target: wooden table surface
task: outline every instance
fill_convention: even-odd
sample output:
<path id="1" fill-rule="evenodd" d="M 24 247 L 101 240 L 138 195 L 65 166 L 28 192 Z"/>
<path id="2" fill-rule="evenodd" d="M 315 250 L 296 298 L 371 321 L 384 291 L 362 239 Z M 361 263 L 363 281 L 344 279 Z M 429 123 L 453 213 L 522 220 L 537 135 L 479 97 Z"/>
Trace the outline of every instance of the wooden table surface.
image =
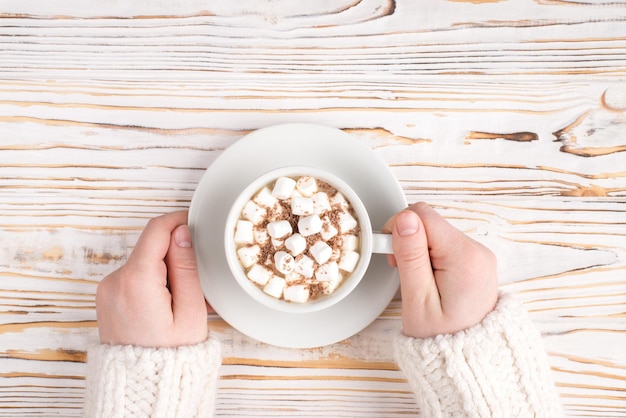
<path id="1" fill-rule="evenodd" d="M 187 207 L 203 171 L 230 145 L 252 130 L 284 122 L 310 122 L 341 128 L 366 144 L 391 167 L 410 203 L 426 200 L 458 227 L 491 248 L 499 255 L 501 288 L 519 295 L 542 333 L 567 416 L 626 417 L 626 83 L 626 1 L 564 0 L 465 0 L 205 1 L 201 0 L 112 2 L 90 0 L 54 2 L 0 1 L 0 416 L 80 416 L 84 397 L 85 350 L 97 340 L 94 294 L 98 281 L 125 262 L 147 220 L 157 215 Z M 401 301 L 397 298 L 367 329 L 340 343 L 316 349 L 293 350 L 265 345 L 236 332 L 217 316 L 209 317 L 210 327 L 223 341 L 224 359 L 218 397 L 218 416 L 394 417 L 419 415 L 410 389 L 394 362 L 388 334 L 400 328 Z"/>

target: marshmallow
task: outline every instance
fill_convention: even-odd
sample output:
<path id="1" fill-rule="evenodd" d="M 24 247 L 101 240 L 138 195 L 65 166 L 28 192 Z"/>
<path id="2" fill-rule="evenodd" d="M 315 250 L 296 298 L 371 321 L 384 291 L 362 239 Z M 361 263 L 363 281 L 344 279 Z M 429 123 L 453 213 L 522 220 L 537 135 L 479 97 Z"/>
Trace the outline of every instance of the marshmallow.
<path id="1" fill-rule="evenodd" d="M 286 281 L 287 285 L 293 284 L 297 282 L 302 283 L 304 277 L 294 271 L 285 275 L 284 278 Z"/>
<path id="2" fill-rule="evenodd" d="M 295 272 L 307 278 L 313 277 L 314 271 L 314 260 L 304 254 L 303 256 L 297 258 L 295 262 L 295 269 L 294 267 Z"/>
<path id="3" fill-rule="evenodd" d="M 277 298 L 281 297 L 286 284 L 286 281 L 282 278 L 274 275 L 270 279 L 266 285 L 264 286 L 263 291 L 269 295 Z"/>
<path id="4" fill-rule="evenodd" d="M 360 256 L 358 252 L 352 251 L 344 251 L 338 264 L 339 269 L 348 272 L 353 272 L 358 262 Z"/>
<path id="5" fill-rule="evenodd" d="M 333 251 L 329 245 L 322 241 L 318 241 L 309 248 L 309 252 L 317 262 L 319 265 L 323 264 L 330 259 Z"/>
<path id="6" fill-rule="evenodd" d="M 295 266 L 295 262 L 293 257 L 289 254 L 283 251 L 279 251 L 274 254 L 274 260 L 277 270 L 283 274 L 288 274 L 293 272 Z"/>
<path id="7" fill-rule="evenodd" d="M 309 299 L 310 293 L 307 285 L 300 284 L 298 285 L 293 285 L 287 286 L 284 290 L 284 299 L 288 301 L 300 303 L 304 303 Z"/>
<path id="8" fill-rule="evenodd" d="M 296 189 L 294 189 L 291 195 L 291 198 L 293 198 L 297 196 L 298 197 L 303 197 L 303 195 Z"/>
<path id="9" fill-rule="evenodd" d="M 312 196 L 317 190 L 317 183 L 314 177 L 306 176 L 302 176 L 297 180 L 296 185 L 297 190 L 304 196 Z"/>
<path id="10" fill-rule="evenodd" d="M 306 240 L 303 236 L 298 233 L 295 233 L 285 240 L 284 244 L 291 254 L 291 255 L 296 256 L 303 252 L 306 248 L 307 245 Z"/>
<path id="11" fill-rule="evenodd" d="M 248 272 L 247 277 L 252 281 L 262 286 L 266 285 L 269 280 L 273 275 L 272 271 L 256 263 Z"/>
<path id="12" fill-rule="evenodd" d="M 318 281 L 323 282 L 339 282 L 341 279 L 339 272 L 338 264 L 335 262 L 331 262 L 324 264 L 317 268 L 315 272 L 315 277 Z"/>
<path id="13" fill-rule="evenodd" d="M 254 241 L 259 244 L 264 245 L 267 243 L 270 238 L 265 228 L 257 227 L 255 227 L 253 233 L 254 237 Z"/>
<path id="14" fill-rule="evenodd" d="M 293 196 L 291 203 L 291 210 L 294 215 L 303 216 L 313 215 L 313 202 L 312 198 L 308 197 L 298 196 Z"/>
<path id="15" fill-rule="evenodd" d="M 344 234 L 354 229 L 358 224 L 357 220 L 349 213 L 345 212 L 341 212 L 339 215 L 339 228 L 342 234 Z"/>
<path id="16" fill-rule="evenodd" d="M 294 190 L 296 185 L 296 181 L 288 177 L 279 177 L 276 181 L 273 188 L 271 194 L 275 197 L 282 200 L 289 198 Z"/>
<path id="17" fill-rule="evenodd" d="M 259 261 L 261 252 L 260 251 L 260 247 L 257 245 L 242 247 L 237 250 L 237 254 L 243 267 L 247 268 L 255 264 Z"/>
<path id="18" fill-rule="evenodd" d="M 252 201 L 248 201 L 245 205 L 242 211 L 243 216 L 254 224 L 256 225 L 263 221 L 267 214 L 267 210 L 258 205 Z"/>
<path id="19" fill-rule="evenodd" d="M 282 206 L 283 205 L 277 204 L 270 209 L 268 211 L 267 221 L 269 222 L 280 221 L 278 220 L 286 219 L 286 209 Z"/>
<path id="20" fill-rule="evenodd" d="M 320 282 L 323 294 L 327 295 L 333 293 L 337 288 L 341 282 L 341 278 L 340 276 L 339 280 L 334 281 Z"/>
<path id="21" fill-rule="evenodd" d="M 235 229 L 234 239 L 235 243 L 240 244 L 250 244 L 254 243 L 253 224 L 252 222 L 244 220 L 238 220 Z"/>
<path id="22" fill-rule="evenodd" d="M 284 244 L 284 240 L 283 240 L 272 238 L 271 241 L 271 243 L 274 249 L 277 249 L 283 246 Z"/>
<path id="23" fill-rule="evenodd" d="M 326 216 L 321 220 L 323 221 L 323 225 L 321 231 L 321 236 L 324 241 L 327 241 L 333 237 L 338 234 L 338 230 L 333 226 L 328 216 Z"/>
<path id="24" fill-rule="evenodd" d="M 331 210 L 331 205 L 327 193 L 323 192 L 318 192 L 320 193 L 316 193 L 311 197 L 313 201 L 313 213 L 320 215 L 326 212 Z"/>
<path id="25" fill-rule="evenodd" d="M 343 236 L 343 247 L 342 245 L 343 250 L 351 251 L 355 251 L 358 249 L 359 241 L 358 237 L 355 235 L 349 234 L 347 234 Z"/>
<path id="26" fill-rule="evenodd" d="M 334 205 L 338 205 L 343 209 L 347 209 L 349 206 L 349 204 L 343 195 L 339 192 L 337 192 L 331 199 L 331 205 L 336 206 Z"/>
<path id="27" fill-rule="evenodd" d="M 267 187 L 264 187 L 253 199 L 254 202 L 261 206 L 268 208 L 272 208 L 276 204 L 277 200 L 271 193 Z"/>
<path id="28" fill-rule="evenodd" d="M 318 215 L 309 215 L 311 216 L 301 217 L 298 222 L 298 226 L 299 232 L 302 236 L 306 237 L 317 233 L 321 231 L 322 227 L 322 222 Z"/>
<path id="29" fill-rule="evenodd" d="M 275 239 L 285 238 L 292 233 L 292 229 L 291 225 L 289 221 L 283 220 L 271 222 L 267 225 L 267 231 L 270 236 Z"/>

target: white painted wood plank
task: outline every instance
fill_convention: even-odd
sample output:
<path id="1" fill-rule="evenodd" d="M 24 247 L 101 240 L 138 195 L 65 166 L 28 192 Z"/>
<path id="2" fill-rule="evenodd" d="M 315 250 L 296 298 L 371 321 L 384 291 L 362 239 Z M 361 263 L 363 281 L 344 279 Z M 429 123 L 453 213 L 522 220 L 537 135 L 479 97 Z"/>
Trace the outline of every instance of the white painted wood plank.
<path id="1" fill-rule="evenodd" d="M 127 5 L 69 1 L 60 4 L 7 2 L 0 14 L 0 416 L 81 416 L 85 351 L 96 339 L 93 295 L 97 281 L 124 262 L 149 217 L 187 207 L 204 169 L 227 147 L 251 130 L 277 123 L 307 121 L 339 127 L 370 146 L 394 171 L 410 202 L 427 200 L 459 228 L 494 249 L 499 254 L 501 287 L 520 296 L 543 335 L 568 416 L 623 416 L 626 410 L 625 387 L 626 225 L 626 145 L 621 134 L 626 126 L 622 96 L 626 57 L 624 2 L 437 2 L 424 5 L 407 1 L 310 2 L 296 6 L 270 1 L 207 3 L 189 0 L 170 5 L 143 0 Z M 218 396 L 220 414 L 232 416 L 385 416 L 416 415 L 412 394 L 393 361 L 389 337 L 400 328 L 400 300 L 395 301 L 368 329 L 342 343 L 314 350 L 289 350 L 266 346 L 241 335 L 212 315 L 209 326 L 223 340 L 226 354 Z"/>

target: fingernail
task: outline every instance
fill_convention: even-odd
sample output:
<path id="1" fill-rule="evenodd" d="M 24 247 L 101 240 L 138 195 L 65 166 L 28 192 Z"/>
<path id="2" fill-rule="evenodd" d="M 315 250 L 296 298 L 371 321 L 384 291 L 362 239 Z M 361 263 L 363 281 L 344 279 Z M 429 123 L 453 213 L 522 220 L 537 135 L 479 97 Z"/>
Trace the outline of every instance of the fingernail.
<path id="1" fill-rule="evenodd" d="M 178 247 L 184 248 L 188 248 L 192 247 L 191 240 L 191 234 L 189 229 L 187 225 L 182 225 L 177 227 L 174 233 L 174 239 Z"/>
<path id="2" fill-rule="evenodd" d="M 418 231 L 419 227 L 419 223 L 418 216 L 413 212 L 407 210 L 402 212 L 397 216 L 396 223 L 396 228 L 400 236 L 409 236 L 414 234 Z"/>

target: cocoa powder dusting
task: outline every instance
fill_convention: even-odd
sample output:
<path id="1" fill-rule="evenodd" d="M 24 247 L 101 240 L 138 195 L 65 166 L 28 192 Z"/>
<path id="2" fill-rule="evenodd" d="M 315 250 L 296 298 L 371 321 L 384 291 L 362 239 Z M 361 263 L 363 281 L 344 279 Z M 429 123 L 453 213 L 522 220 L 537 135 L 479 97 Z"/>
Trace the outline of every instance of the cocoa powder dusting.
<path id="1" fill-rule="evenodd" d="M 328 213 L 328 217 L 331 223 L 335 228 L 339 230 L 340 228 L 340 213 L 343 212 L 343 211 L 339 205 L 334 205 L 330 212 Z"/>
<path id="2" fill-rule="evenodd" d="M 328 194 L 329 196 L 334 194 L 338 191 L 332 186 L 326 182 L 319 180 L 318 181 L 318 192 L 324 192 Z"/>
<path id="3" fill-rule="evenodd" d="M 323 285 L 319 282 L 313 282 L 315 283 L 310 283 L 309 288 L 310 297 L 311 299 L 315 299 L 324 294 L 324 289 Z"/>
<path id="4" fill-rule="evenodd" d="M 336 235 L 328 240 L 327 243 L 331 248 L 336 249 L 341 249 L 343 246 L 343 239 L 340 235 Z"/>
<path id="5" fill-rule="evenodd" d="M 307 248 L 308 248 L 315 244 L 316 242 L 321 240 L 321 235 L 318 233 L 310 235 L 306 237 L 305 237 Z"/>
<path id="6" fill-rule="evenodd" d="M 270 241 L 264 245 L 260 246 L 260 251 L 261 253 L 260 258 L 260 262 L 261 262 L 266 265 L 272 265 L 273 267 L 273 256 L 275 251 Z"/>

